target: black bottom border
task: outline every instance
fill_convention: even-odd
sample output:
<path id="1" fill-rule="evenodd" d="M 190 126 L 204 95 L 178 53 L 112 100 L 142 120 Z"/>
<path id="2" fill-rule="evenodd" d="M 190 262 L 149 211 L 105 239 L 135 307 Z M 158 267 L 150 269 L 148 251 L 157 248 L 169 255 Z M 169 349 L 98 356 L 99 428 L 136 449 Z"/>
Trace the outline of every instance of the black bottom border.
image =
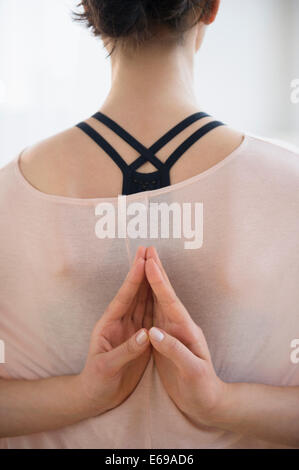
<path id="1" fill-rule="evenodd" d="M 0 450 L 0 460 L 3 465 L 5 459 L 8 458 L 10 466 L 14 461 L 20 461 L 22 465 L 26 464 L 30 459 L 30 464 L 35 463 L 41 466 L 55 464 L 65 459 L 69 465 L 73 462 L 78 465 L 85 465 L 90 463 L 89 458 L 93 459 L 92 467 L 96 461 L 96 466 L 100 466 L 104 468 L 119 468 L 124 467 L 132 469 L 155 468 L 160 468 L 165 466 L 174 467 L 183 465 L 192 468 L 196 467 L 198 468 L 202 465 L 209 467 L 216 464 L 225 465 L 237 464 L 241 466 L 248 465 L 264 464 L 268 466 L 272 464 L 285 466 L 288 461 L 296 463 L 298 467 L 299 459 L 299 449 L 225 449 L 101 449 L 97 450 L 93 449 L 77 449 L 69 450 L 47 449 L 43 450 L 23 449 Z"/>

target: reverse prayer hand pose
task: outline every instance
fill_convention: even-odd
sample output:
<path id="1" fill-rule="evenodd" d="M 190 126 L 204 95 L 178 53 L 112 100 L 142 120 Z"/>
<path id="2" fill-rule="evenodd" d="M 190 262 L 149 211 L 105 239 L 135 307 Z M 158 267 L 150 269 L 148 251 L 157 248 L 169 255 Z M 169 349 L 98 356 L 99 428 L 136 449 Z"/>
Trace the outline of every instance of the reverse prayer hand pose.
<path id="1" fill-rule="evenodd" d="M 299 446 L 299 387 L 276 387 L 259 384 L 225 383 L 216 375 L 206 340 L 200 326 L 195 323 L 175 293 L 155 248 L 139 247 L 133 264 L 123 284 L 94 328 L 86 364 L 80 375 L 55 377 L 38 380 L 0 380 L 0 436 L 15 436 L 59 428 L 102 413 L 119 405 L 132 393 L 139 381 L 153 351 L 155 363 L 165 389 L 178 408 L 196 424 L 215 427 L 292 446 Z"/>
<path id="2" fill-rule="evenodd" d="M 79 375 L 64 376 L 38 380 L 0 380 L 0 437 L 15 436 L 56 429 L 75 423 L 87 418 L 99 415 L 117 406 L 125 400 L 135 388 L 143 373 L 151 354 L 151 347 L 147 331 L 152 324 L 152 310 L 151 299 L 147 299 L 150 289 L 144 273 L 145 255 L 145 248 L 141 247 L 137 250 L 133 264 L 123 284 L 94 328 L 91 339 L 89 352 L 85 367 Z"/>
<path id="3" fill-rule="evenodd" d="M 139 246 L 132 266 L 122 286 L 96 325 L 92 334 L 90 349 L 86 365 L 80 376 L 82 387 L 89 402 L 94 405 L 93 413 L 97 415 L 117 406 L 125 400 L 135 388 L 141 377 L 150 358 L 151 350 L 147 330 L 152 326 L 152 304 L 150 296 L 150 288 L 144 273 L 145 255 L 145 248 Z"/>
<path id="4" fill-rule="evenodd" d="M 154 247 L 147 248 L 145 269 L 147 278 L 153 291 L 154 302 L 153 311 L 153 326 L 150 330 L 150 340 L 154 348 L 154 359 L 163 384 L 169 395 L 178 407 L 184 413 L 196 424 L 202 424 L 220 428 L 259 438 L 292 446 L 299 446 L 299 387 L 278 387 L 249 383 L 225 383 L 217 376 L 213 366 L 208 346 L 203 333 L 199 326 L 195 324 L 184 306 L 178 298 L 169 280 L 157 253 Z"/>

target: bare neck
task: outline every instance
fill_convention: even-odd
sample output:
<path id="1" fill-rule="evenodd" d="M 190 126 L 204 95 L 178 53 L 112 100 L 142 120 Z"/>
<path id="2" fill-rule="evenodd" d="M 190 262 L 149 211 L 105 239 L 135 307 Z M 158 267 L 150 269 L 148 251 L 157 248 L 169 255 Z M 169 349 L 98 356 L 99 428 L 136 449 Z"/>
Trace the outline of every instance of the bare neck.
<path id="1" fill-rule="evenodd" d="M 145 49 L 131 57 L 122 55 L 111 58 L 111 73 L 112 79 L 110 91 L 101 107 L 101 110 L 121 119 L 124 113 L 127 120 L 136 116 L 153 119 L 164 113 L 168 115 L 173 114 L 179 118 L 185 114 L 199 109 L 194 86 L 194 57 L 187 54 L 183 48 L 178 47 L 170 50 L 152 50 Z"/>

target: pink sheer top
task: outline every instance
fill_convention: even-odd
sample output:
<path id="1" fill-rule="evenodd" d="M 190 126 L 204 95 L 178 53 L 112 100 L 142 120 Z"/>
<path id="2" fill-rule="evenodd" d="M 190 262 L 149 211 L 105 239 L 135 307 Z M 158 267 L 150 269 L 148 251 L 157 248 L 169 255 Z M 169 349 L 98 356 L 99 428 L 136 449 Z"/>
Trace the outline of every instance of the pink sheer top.
<path id="1" fill-rule="evenodd" d="M 4 378 L 29 379 L 80 373 L 85 363 L 92 329 L 121 285 L 139 245 L 155 245 L 165 266 L 175 290 L 195 321 L 201 326 L 207 339 L 216 371 L 223 380 L 299 387 L 299 365 L 291 360 L 291 342 L 299 336 L 299 155 L 261 139 L 247 135 L 240 147 L 212 168 L 184 181 L 159 189 L 127 196 L 127 202 L 139 201 L 147 206 L 151 202 L 203 203 L 203 245 L 197 249 L 185 249 L 185 238 L 154 239 L 112 238 L 99 239 L 95 233 L 96 217 L 95 208 L 101 202 L 109 202 L 116 207 L 118 198 L 77 199 L 44 194 L 29 184 L 21 173 L 17 157 L 0 170 L 0 338 L 5 344 L 5 363 L 0 364 L 0 376 Z M 151 359 L 136 389 L 120 406 L 99 416 L 59 430 L 14 438 L 0 439 L 0 448 L 270 448 L 279 446 L 219 429 L 196 426 L 185 417 L 168 396 Z"/>

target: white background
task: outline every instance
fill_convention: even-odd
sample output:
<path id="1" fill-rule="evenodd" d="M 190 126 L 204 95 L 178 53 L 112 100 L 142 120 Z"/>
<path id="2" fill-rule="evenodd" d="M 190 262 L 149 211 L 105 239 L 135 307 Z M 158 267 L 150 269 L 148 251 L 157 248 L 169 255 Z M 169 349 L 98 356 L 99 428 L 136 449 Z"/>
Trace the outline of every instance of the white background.
<path id="1" fill-rule="evenodd" d="M 0 0 L 0 166 L 4 165 L 26 146 L 71 126 L 88 117 L 99 108 L 109 89 L 110 83 L 110 62 L 100 40 L 95 39 L 87 29 L 71 20 L 71 8 L 75 8 L 77 2 L 72 0 Z M 299 0 L 222 0 L 220 12 L 215 24 L 210 27 L 203 47 L 196 60 L 196 88 L 200 105 L 204 110 L 228 124 L 245 132 L 294 144 L 299 145 L 299 104 L 291 104 L 291 81 L 299 76 Z"/>

